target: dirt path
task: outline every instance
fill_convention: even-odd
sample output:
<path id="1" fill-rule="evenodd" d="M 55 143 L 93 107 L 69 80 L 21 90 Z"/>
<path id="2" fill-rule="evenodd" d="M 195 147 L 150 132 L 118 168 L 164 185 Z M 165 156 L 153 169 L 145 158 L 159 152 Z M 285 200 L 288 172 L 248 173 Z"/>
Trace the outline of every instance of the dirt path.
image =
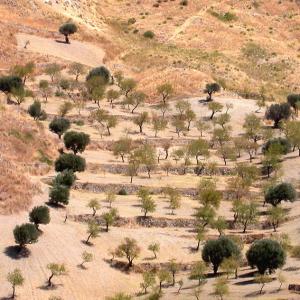
<path id="1" fill-rule="evenodd" d="M 87 43 L 80 42 L 75 40 L 71 40 L 71 44 L 67 44 L 59 42 L 53 39 L 44 38 L 32 35 L 24 34 L 17 34 L 16 36 L 18 44 L 18 51 L 29 51 L 60 58 L 64 60 L 81 63 L 82 64 L 93 67 L 98 66 L 103 64 L 103 59 L 106 53 L 100 48 L 91 44 Z M 24 45 L 28 40 L 29 42 L 27 49 L 24 49 Z"/>

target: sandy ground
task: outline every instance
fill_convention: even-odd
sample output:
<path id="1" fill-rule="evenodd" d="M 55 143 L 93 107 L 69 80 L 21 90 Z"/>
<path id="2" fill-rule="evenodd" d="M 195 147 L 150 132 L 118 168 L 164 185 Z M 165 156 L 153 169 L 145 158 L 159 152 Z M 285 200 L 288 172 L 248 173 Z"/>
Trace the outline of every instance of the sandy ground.
<path id="1" fill-rule="evenodd" d="M 152 255 L 147 249 L 150 242 L 156 241 L 160 243 L 161 249 L 157 261 L 164 262 L 176 257 L 179 262 L 189 263 L 200 259 L 200 253 L 191 252 L 191 247 L 195 247 L 195 241 L 189 229 L 181 228 L 113 228 L 107 233 L 101 233 L 100 237 L 93 240 L 93 246 L 87 246 L 81 242 L 87 237 L 86 225 L 68 220 L 66 224 L 63 223 L 66 211 L 71 215 L 90 213 L 86 205 L 89 200 L 95 197 L 101 201 L 102 207 L 99 214 L 108 209 L 103 194 L 91 193 L 84 191 L 72 191 L 69 206 L 65 209 L 51 208 L 51 224 L 42 228 L 44 232 L 37 244 L 29 245 L 31 255 L 27 258 L 16 259 L 13 254 L 14 242 L 12 232 L 14 225 L 28 221 L 28 212 L 8 217 L 0 216 L 2 232 L 0 236 L 0 245 L 3 250 L 0 254 L 1 279 L 0 294 L 10 296 L 10 287 L 5 278 L 7 272 L 17 267 L 21 268 L 26 280 L 24 286 L 18 289 L 19 299 L 45 300 L 52 295 L 59 295 L 65 300 L 102 299 L 119 291 L 125 291 L 133 294 L 140 291 L 141 274 L 126 274 L 111 267 L 105 260 L 110 258 L 108 251 L 116 247 L 125 236 L 134 237 L 138 242 L 142 250 L 136 263 L 148 262 Z M 20 50 L 24 51 L 23 47 L 26 40 L 30 40 L 28 50 L 70 61 L 76 61 L 92 67 L 102 64 L 104 51 L 89 44 L 73 41 L 70 46 L 50 40 L 22 34 L 17 36 Z M 90 134 L 92 141 L 111 141 L 127 134 L 135 139 L 154 139 L 152 127 L 148 123 L 143 134 L 137 134 L 137 127 L 130 122 L 121 119 L 119 125 L 112 130 L 113 135 L 101 138 L 99 132 L 87 122 L 84 126 L 72 125 L 72 129 L 83 131 Z M 133 179 L 135 184 L 157 187 L 169 185 L 180 188 L 197 186 L 199 178 L 194 175 L 177 176 L 173 175 L 167 176 L 157 171 L 149 180 L 145 173 Z M 277 293 L 278 284 L 276 280 L 266 286 L 266 293 L 258 299 L 299 299 L 299 296 L 287 293 L 287 283 L 298 283 L 300 274 L 299 261 L 289 258 L 283 271 L 288 280 L 282 291 Z M 230 111 L 233 136 L 242 132 L 242 125 L 246 114 L 254 112 L 256 108 L 255 101 L 222 96 L 214 99 L 224 104 L 231 103 L 235 106 Z M 243 268 L 241 272 L 242 276 L 237 280 L 230 280 L 230 294 L 227 299 L 244 299 L 250 297 L 256 300 L 259 287 L 247 273 L 252 271 L 248 268 Z M 175 216 L 170 216 L 167 200 L 159 196 L 154 196 L 158 210 L 152 215 L 176 218 L 191 218 L 194 209 L 199 204 L 194 200 L 183 196 L 181 208 L 177 210 Z M 128 176 L 100 172 L 92 173 L 88 171 L 77 175 L 80 182 L 130 184 Z M 121 215 L 125 217 L 137 216 L 141 214 L 137 196 L 118 197 L 113 206 L 118 208 Z M 45 289 L 45 282 L 49 273 L 45 266 L 52 262 L 65 263 L 69 271 L 67 276 L 54 278 L 56 289 Z M 192 289 L 196 286 L 184 272 L 177 275 L 184 280 L 184 288 L 181 294 L 176 294 L 176 288 L 164 289 L 164 299 L 192 299 Z M 110 152 L 93 150 L 87 150 L 83 155 L 89 163 L 103 164 L 108 163 L 121 163 Z M 295 157 L 295 153 L 291 154 L 292 159 L 286 159 L 283 164 L 283 178 L 290 180 L 298 180 L 300 159 Z M 278 231 L 290 233 L 293 244 L 299 243 L 299 219 L 288 221 Z M 201 96 L 188 99 L 198 118 L 207 118 L 210 114 L 205 103 L 199 103 Z M 95 261 L 87 265 L 86 271 L 78 268 L 83 250 L 91 251 L 95 257 Z M 43 105 L 48 113 L 56 114 L 61 99 L 51 97 L 48 103 Z M 232 219 L 231 205 L 230 201 L 223 201 L 218 214 Z M 214 279 L 209 278 L 203 292 L 203 298 L 216 299 L 212 294 Z M 43 193 L 34 199 L 33 205 L 46 203 L 48 196 L 48 186 L 42 185 Z M 292 210 L 291 217 L 300 215 L 300 201 L 286 206 Z M 177 138 L 173 128 L 169 127 L 158 135 L 172 139 Z M 194 126 L 185 138 L 195 139 L 200 136 Z M 129 112 L 121 108 L 115 108 L 112 113 L 121 115 L 132 116 Z M 225 177 L 217 177 L 218 189 L 224 189 L 226 182 Z M 89 103 L 87 109 L 81 114 L 88 117 L 88 111 L 97 107 Z M 148 107 L 137 108 L 137 113 L 146 110 L 150 112 L 154 110 Z M 100 106 L 108 109 L 108 104 L 104 102 Z M 21 106 L 26 109 L 30 103 L 29 101 Z M 174 113 L 174 102 L 170 111 Z M 73 110 L 70 115 L 75 115 L 77 111 Z M 210 233 L 216 234 L 216 230 L 210 230 Z M 240 161 L 247 160 L 244 155 Z M 263 112 L 258 115 L 263 117 Z M 204 135 L 208 139 L 210 135 Z"/>
<path id="2" fill-rule="evenodd" d="M 54 40 L 26 34 L 17 34 L 16 36 L 18 44 L 18 51 L 30 51 L 39 53 L 39 54 L 56 57 L 67 61 L 76 62 L 89 66 L 93 67 L 98 66 L 103 64 L 103 60 L 105 53 L 101 48 L 97 47 L 92 44 L 80 42 L 72 39 L 72 36 L 70 39 L 72 44 L 65 44 L 62 39 L 58 41 Z M 31 42 L 27 47 L 27 49 L 24 49 L 24 46 L 27 41 Z"/>

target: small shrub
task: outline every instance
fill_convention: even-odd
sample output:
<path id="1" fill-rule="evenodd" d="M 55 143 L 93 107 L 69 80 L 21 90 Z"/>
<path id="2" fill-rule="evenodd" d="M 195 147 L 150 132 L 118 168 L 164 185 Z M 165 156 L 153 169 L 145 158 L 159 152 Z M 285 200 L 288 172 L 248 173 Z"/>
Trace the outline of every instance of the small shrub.
<path id="1" fill-rule="evenodd" d="M 153 39 L 155 36 L 154 32 L 153 32 L 149 30 L 149 31 L 144 32 L 143 36 L 146 38 Z"/>
<path id="2" fill-rule="evenodd" d="M 123 195 L 124 196 L 128 195 L 127 191 L 123 188 L 119 190 L 118 195 Z"/>

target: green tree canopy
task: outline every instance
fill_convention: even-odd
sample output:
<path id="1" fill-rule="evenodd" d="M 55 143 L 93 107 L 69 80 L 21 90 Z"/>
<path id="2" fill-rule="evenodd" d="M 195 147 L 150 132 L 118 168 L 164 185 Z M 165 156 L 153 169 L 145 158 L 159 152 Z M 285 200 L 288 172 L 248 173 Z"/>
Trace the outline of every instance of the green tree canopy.
<path id="1" fill-rule="evenodd" d="M 278 242 L 274 240 L 268 239 L 263 239 L 253 243 L 250 248 L 247 252 L 246 255 L 248 262 L 251 267 L 257 267 L 260 274 L 264 274 L 267 270 L 271 273 L 278 268 L 282 267 L 285 263 L 286 257 L 286 253 Z"/>

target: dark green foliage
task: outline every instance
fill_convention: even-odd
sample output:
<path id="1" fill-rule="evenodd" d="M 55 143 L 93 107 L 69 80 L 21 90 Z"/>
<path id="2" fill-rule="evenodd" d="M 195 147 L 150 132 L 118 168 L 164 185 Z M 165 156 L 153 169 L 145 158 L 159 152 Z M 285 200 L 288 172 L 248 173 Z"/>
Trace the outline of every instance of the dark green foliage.
<path id="1" fill-rule="evenodd" d="M 89 135 L 82 132 L 70 131 L 64 135 L 64 143 L 66 148 L 69 149 L 70 149 L 76 154 L 79 152 L 83 152 L 88 144 L 90 143 L 90 139 Z"/>
<path id="2" fill-rule="evenodd" d="M 216 240 L 208 240 L 204 246 L 202 253 L 202 259 L 206 262 L 210 262 L 213 266 L 214 275 L 215 274 L 217 274 L 218 269 L 223 260 L 232 256 L 238 256 L 240 255 L 240 251 L 237 245 L 230 239 L 226 237 L 221 237 Z"/>
<path id="3" fill-rule="evenodd" d="M 251 267 L 257 267 L 260 274 L 264 274 L 268 269 L 271 274 L 275 269 L 282 267 L 285 263 L 286 256 L 285 252 L 281 246 L 277 241 L 269 239 L 263 239 L 253 243 L 250 248 L 247 252 L 246 255 L 248 262 Z"/>
<path id="4" fill-rule="evenodd" d="M 67 205 L 69 201 L 70 190 L 69 189 L 67 186 L 56 184 L 50 189 L 49 196 L 49 202 L 56 205 L 61 204 Z"/>
<path id="5" fill-rule="evenodd" d="M 277 147 L 273 149 L 280 149 L 280 154 L 284 154 L 284 155 L 290 152 L 291 148 L 291 144 L 290 143 L 287 139 L 279 137 L 280 138 L 274 138 L 269 140 L 263 145 L 262 150 L 263 154 L 267 153 L 270 149 L 272 147 Z"/>
<path id="6" fill-rule="evenodd" d="M 265 201 L 270 204 L 274 206 L 276 206 L 282 202 L 280 201 L 288 201 L 293 202 L 296 200 L 297 194 L 295 189 L 292 184 L 283 182 L 275 186 L 270 187 L 267 191 L 265 195 Z"/>
<path id="7" fill-rule="evenodd" d="M 64 24 L 59 28 L 59 32 L 65 36 L 65 39 L 66 43 L 70 43 L 69 39 L 69 35 L 73 34 L 77 32 L 77 26 L 73 23 L 69 22 Z"/>
<path id="8" fill-rule="evenodd" d="M 57 175 L 53 181 L 53 185 L 57 184 L 66 186 L 70 188 L 74 183 L 76 179 L 76 177 L 73 171 L 74 170 L 68 170 L 66 169 Z"/>
<path id="9" fill-rule="evenodd" d="M 208 94 L 207 101 L 211 101 L 212 99 L 212 94 L 217 92 L 221 89 L 219 84 L 217 83 L 209 83 L 207 84 L 206 85 L 206 86 L 204 90 L 205 91 L 203 92 Z"/>
<path id="10" fill-rule="evenodd" d="M 110 81 L 111 76 L 110 72 L 106 67 L 102 66 L 100 67 L 99 67 L 92 69 L 89 73 L 86 78 L 86 81 L 89 81 L 91 78 L 96 77 L 100 77 L 103 81 L 104 84 L 108 84 Z"/>
<path id="11" fill-rule="evenodd" d="M 25 245 L 27 244 L 31 244 L 37 242 L 38 236 L 39 234 L 37 230 L 35 225 L 28 223 L 24 223 L 26 224 L 18 225 L 16 226 L 13 231 L 14 236 L 16 244 L 17 244 L 21 247 L 27 246 Z"/>
<path id="12" fill-rule="evenodd" d="M 30 222 L 34 223 L 37 229 L 38 229 L 39 224 L 43 224 L 45 225 L 49 223 L 50 221 L 50 217 L 49 208 L 46 206 L 37 206 L 33 208 L 29 214 L 29 218 Z"/>
<path id="13" fill-rule="evenodd" d="M 152 31 L 148 30 L 149 31 L 145 31 L 143 35 L 145 38 L 153 39 L 155 35 Z"/>
<path id="14" fill-rule="evenodd" d="M 35 99 L 34 103 L 29 106 L 28 111 L 29 115 L 35 119 L 33 120 L 45 120 L 47 117 L 46 112 L 43 110 L 42 109 L 40 101 L 36 100 Z"/>
<path id="15" fill-rule="evenodd" d="M 290 104 L 288 103 L 282 103 L 280 104 L 272 104 L 266 111 L 265 116 L 267 120 L 273 120 L 274 122 L 274 128 L 278 128 L 281 120 L 286 120 L 290 117 L 291 113 Z"/>
<path id="16" fill-rule="evenodd" d="M 128 195 L 127 191 L 123 188 L 119 190 L 121 191 L 118 192 L 118 195 L 124 195 L 122 196 Z"/>
<path id="17" fill-rule="evenodd" d="M 18 76 L 4 76 L 0 77 L 0 91 L 1 91 L 5 93 L 11 93 L 13 89 L 19 89 L 23 87 L 23 83 L 22 79 Z"/>
<path id="18" fill-rule="evenodd" d="M 50 131 L 54 132 L 55 133 L 61 138 L 61 137 L 64 133 L 65 132 L 70 128 L 70 122 L 69 120 L 62 117 L 56 117 L 50 122 L 49 127 Z"/>
<path id="19" fill-rule="evenodd" d="M 86 163 L 85 159 L 77 155 L 66 153 L 62 154 L 61 154 L 59 158 L 55 161 L 55 171 L 57 172 L 61 172 L 65 170 L 71 170 L 74 172 L 82 172 L 84 171 L 86 167 Z"/>
<path id="20" fill-rule="evenodd" d="M 300 105 L 300 94 L 290 94 L 289 96 L 288 94 L 287 101 L 290 105 L 295 111 L 297 113 L 299 109 Z"/>

